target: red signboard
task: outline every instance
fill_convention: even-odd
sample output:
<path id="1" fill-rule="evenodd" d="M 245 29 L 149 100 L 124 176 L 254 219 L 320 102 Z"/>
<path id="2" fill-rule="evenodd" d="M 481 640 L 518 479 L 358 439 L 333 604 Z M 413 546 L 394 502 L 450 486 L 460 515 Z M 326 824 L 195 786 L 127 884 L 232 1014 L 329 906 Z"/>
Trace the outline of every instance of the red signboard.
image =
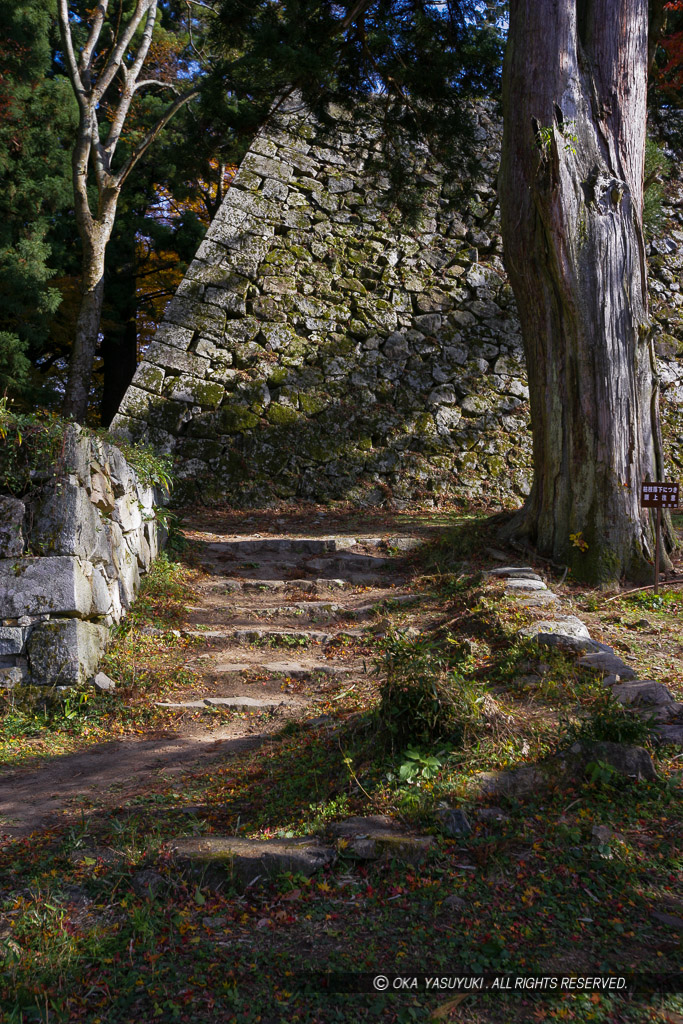
<path id="1" fill-rule="evenodd" d="M 657 482 L 641 484 L 641 503 L 643 507 L 662 508 L 677 508 L 679 501 L 679 483 Z"/>

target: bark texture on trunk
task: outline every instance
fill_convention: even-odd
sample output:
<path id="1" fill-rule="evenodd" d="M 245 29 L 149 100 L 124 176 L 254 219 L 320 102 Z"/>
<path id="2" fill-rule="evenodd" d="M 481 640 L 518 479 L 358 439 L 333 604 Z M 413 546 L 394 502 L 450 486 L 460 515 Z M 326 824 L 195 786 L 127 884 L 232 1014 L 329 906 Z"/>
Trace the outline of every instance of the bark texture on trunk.
<path id="1" fill-rule="evenodd" d="M 534 454 L 534 480 L 529 500 L 512 528 L 546 555 L 571 567 L 577 578 L 604 584 L 626 575 L 637 580 L 650 570 L 654 548 L 652 524 L 640 507 L 640 481 L 663 479 L 655 355 L 648 317 L 646 268 L 642 216 L 648 49 L 648 0 L 511 0 L 509 36 L 504 68 L 504 135 L 499 187 L 506 264 L 518 306 L 528 368 Z"/>
<path id="2" fill-rule="evenodd" d="M 98 42 L 107 17 L 109 0 L 102 0 L 79 22 L 79 29 L 87 28 L 88 35 L 78 57 L 71 28 L 72 20 L 68 0 L 57 0 L 57 12 L 66 66 L 79 109 L 79 123 L 72 158 L 75 215 L 83 248 L 81 304 L 70 362 L 63 411 L 81 423 L 86 416 L 94 359 L 99 338 L 99 327 L 103 301 L 105 253 L 111 234 L 121 187 L 140 159 L 175 113 L 199 92 L 197 87 L 178 95 L 138 143 L 116 173 L 111 167 L 135 93 L 146 87 L 177 89 L 175 85 L 156 78 L 140 79 L 152 40 L 157 14 L 157 0 L 135 0 L 134 9 L 125 23 L 118 16 L 113 36 L 103 52 L 98 52 Z M 92 174 L 97 193 L 97 209 L 91 209 L 89 190 L 89 170 Z M 100 117 L 107 107 L 106 117 Z"/>

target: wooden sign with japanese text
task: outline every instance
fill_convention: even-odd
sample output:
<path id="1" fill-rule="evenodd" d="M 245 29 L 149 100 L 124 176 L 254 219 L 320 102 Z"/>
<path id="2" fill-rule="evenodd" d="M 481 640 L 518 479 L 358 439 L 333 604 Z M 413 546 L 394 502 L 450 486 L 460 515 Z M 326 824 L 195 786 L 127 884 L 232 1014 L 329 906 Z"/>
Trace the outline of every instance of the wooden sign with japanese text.
<path id="1" fill-rule="evenodd" d="M 641 486 L 641 504 L 644 507 L 661 508 L 677 508 L 679 501 L 679 483 L 657 482 L 651 483 L 643 483 Z"/>

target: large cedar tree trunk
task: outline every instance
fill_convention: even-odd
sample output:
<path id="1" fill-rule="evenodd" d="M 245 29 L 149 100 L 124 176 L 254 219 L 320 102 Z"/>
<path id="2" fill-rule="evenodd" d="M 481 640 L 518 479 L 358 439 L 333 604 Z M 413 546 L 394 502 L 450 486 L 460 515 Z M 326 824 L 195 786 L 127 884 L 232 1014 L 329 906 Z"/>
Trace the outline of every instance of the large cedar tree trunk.
<path id="1" fill-rule="evenodd" d="M 648 0 L 511 0 L 509 34 L 504 69 L 504 136 L 499 188 L 506 264 L 518 306 L 528 368 L 534 456 L 534 478 L 530 498 L 511 529 L 554 560 L 570 565 L 577 578 L 596 583 L 613 582 L 624 575 L 640 580 L 650 569 L 654 544 L 651 520 L 639 507 L 640 481 L 663 479 L 655 358 L 649 321 L 642 209 L 648 46 Z"/>

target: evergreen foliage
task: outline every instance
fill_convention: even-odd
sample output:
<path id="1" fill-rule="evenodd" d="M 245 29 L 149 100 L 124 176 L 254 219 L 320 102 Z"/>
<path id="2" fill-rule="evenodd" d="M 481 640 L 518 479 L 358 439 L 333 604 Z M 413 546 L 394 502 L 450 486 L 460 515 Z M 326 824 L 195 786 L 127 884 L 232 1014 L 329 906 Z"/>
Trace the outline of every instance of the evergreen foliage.
<path id="1" fill-rule="evenodd" d="M 219 0 L 209 33 L 215 49 L 225 55 L 213 73 L 222 75 L 234 98 L 235 124 L 266 115 L 275 98 L 296 90 L 324 124 L 335 119 L 334 103 L 358 120 L 365 116 L 357 97 L 375 95 L 383 109 L 383 150 L 380 169 L 389 172 L 397 195 L 405 194 L 406 155 L 415 139 L 425 140 L 446 169 L 474 170 L 471 120 L 467 101 L 475 97 L 498 95 L 502 60 L 504 5 L 495 1 L 462 0 L 434 3 L 423 0 L 358 0 L 341 4 L 325 0 L 291 0 L 277 4 L 261 0 L 246 5 L 239 0 Z M 417 188 L 413 177 L 410 182 L 411 189 Z"/>
<path id="2" fill-rule="evenodd" d="M 53 5 L 51 0 L 28 0 L 21 4 L 0 4 L 0 195 L 0 390 L 25 391 L 31 380 L 31 366 L 39 359 L 49 335 L 51 319 L 61 299 L 58 290 L 48 284 L 56 269 L 47 235 L 53 219 L 68 210 L 71 199 L 69 144 L 75 122 L 75 101 L 65 79 L 52 74 L 51 47 Z"/>

